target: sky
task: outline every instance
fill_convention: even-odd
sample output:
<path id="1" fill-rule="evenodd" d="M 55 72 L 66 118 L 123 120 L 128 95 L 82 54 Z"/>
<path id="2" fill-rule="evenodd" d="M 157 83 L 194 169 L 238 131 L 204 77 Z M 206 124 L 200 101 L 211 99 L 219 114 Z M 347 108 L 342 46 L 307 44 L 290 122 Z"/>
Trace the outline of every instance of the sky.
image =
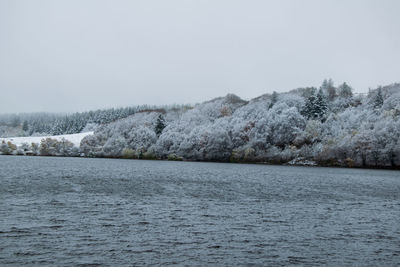
<path id="1" fill-rule="evenodd" d="M 369 88 L 400 82 L 400 1 L 396 0 L 259 0 L 167 0 L 126 1 L 122 0 L 34 0 L 0 0 L 0 113 L 25 112 L 74 112 L 102 108 L 119 107 L 146 104 L 192 104 L 233 93 L 245 99 L 250 99 L 272 91 L 282 92 L 304 86 L 320 86 L 324 78 L 332 78 L 337 85 L 345 81 L 351 85 L 356 92 L 367 92 Z"/>

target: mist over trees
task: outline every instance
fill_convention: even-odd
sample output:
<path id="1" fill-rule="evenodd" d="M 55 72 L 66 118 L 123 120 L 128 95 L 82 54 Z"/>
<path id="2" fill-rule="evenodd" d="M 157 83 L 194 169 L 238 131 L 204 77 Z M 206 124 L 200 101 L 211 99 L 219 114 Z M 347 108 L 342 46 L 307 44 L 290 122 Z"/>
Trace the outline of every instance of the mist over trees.
<path id="1" fill-rule="evenodd" d="M 55 123 L 52 128 L 53 133 L 57 130 L 56 125 L 64 125 L 59 132 L 66 133 L 82 130 L 91 122 L 97 125 L 93 135 L 86 136 L 81 142 L 80 148 L 73 149 L 68 143 L 56 144 L 50 140 L 43 140 L 36 153 L 78 155 L 92 157 L 104 157 L 212 161 L 235 162 L 258 162 L 357 167 L 381 167 L 400 168 L 400 84 L 394 84 L 372 90 L 366 95 L 354 94 L 351 86 L 346 83 L 335 86 L 332 80 L 325 80 L 319 88 L 301 88 L 285 93 L 266 94 L 248 101 L 231 94 L 193 106 L 179 106 L 167 109 L 155 108 L 139 109 L 116 116 L 104 116 L 102 120 L 93 120 L 93 113 L 80 113 L 85 116 L 71 115 L 61 123 Z M 22 116 L 8 118 L 8 123 L 19 124 L 26 128 L 25 120 L 29 126 L 34 120 Z M 12 149 L 4 142 L 0 148 L 9 154 Z M 91 120 L 81 118 L 92 114 Z M 54 117 L 54 122 L 58 122 L 60 118 Z"/>

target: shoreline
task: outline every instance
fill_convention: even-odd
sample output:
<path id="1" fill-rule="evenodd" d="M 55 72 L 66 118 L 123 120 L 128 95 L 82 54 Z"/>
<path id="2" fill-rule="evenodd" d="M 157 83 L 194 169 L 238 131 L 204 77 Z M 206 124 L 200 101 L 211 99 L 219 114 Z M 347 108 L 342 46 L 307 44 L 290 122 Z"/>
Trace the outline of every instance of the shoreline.
<path id="1" fill-rule="evenodd" d="M 20 155 L 14 154 L 10 155 L 4 154 L 0 154 L 0 156 L 28 157 L 44 157 L 67 158 L 74 158 L 97 159 L 107 159 L 126 160 L 149 161 L 179 162 L 186 162 L 209 163 L 217 163 L 238 164 L 261 165 L 279 166 L 298 167 L 325 168 L 355 169 L 376 170 L 385 170 L 400 171 L 400 166 L 353 166 L 327 165 L 315 163 L 315 165 L 296 164 L 282 163 L 276 163 L 264 161 L 257 162 L 253 161 L 215 161 L 197 160 L 193 160 L 187 159 L 177 160 L 153 158 L 135 158 L 113 157 L 103 157 L 81 156 L 53 155 Z"/>

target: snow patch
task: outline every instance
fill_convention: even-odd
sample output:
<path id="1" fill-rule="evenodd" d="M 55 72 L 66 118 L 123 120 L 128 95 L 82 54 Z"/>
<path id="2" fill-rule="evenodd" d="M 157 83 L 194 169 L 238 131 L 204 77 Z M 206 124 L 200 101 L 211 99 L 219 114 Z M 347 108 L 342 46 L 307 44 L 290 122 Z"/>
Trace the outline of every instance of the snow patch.
<path id="1" fill-rule="evenodd" d="M 305 166 L 317 166 L 317 163 L 315 161 L 304 159 L 306 158 L 301 157 L 293 159 L 289 163 L 288 161 L 288 165 Z"/>
<path id="2" fill-rule="evenodd" d="M 79 133 L 75 134 L 58 135 L 52 136 L 41 136 L 35 137 L 31 136 L 25 137 L 16 137 L 0 138 L 0 143 L 3 141 L 7 142 L 9 141 L 19 147 L 20 146 L 24 143 L 28 143 L 29 145 L 32 143 L 36 143 L 40 144 L 41 140 L 43 139 L 50 138 L 55 139 L 59 141 L 63 138 L 73 143 L 76 147 L 80 148 L 80 143 L 83 138 L 89 135 L 93 135 L 94 131 L 90 131 L 90 132 Z"/>

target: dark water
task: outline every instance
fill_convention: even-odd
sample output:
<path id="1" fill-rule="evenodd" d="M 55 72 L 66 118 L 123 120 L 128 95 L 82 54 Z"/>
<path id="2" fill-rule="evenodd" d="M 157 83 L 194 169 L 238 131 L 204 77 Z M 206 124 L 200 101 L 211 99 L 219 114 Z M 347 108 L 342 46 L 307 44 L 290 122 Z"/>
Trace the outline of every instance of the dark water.
<path id="1" fill-rule="evenodd" d="M 80 265 L 93 264 L 117 266 L 173 264 L 209 266 L 260 265 L 323 265 L 394 266 L 400 264 L 400 171 L 388 171 L 250 165 L 101 159 L 25 157 L 0 156 L 0 265 Z"/>

